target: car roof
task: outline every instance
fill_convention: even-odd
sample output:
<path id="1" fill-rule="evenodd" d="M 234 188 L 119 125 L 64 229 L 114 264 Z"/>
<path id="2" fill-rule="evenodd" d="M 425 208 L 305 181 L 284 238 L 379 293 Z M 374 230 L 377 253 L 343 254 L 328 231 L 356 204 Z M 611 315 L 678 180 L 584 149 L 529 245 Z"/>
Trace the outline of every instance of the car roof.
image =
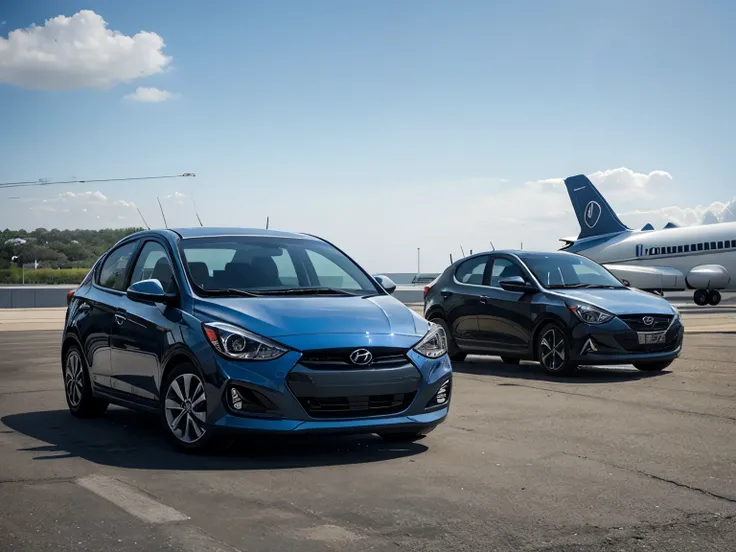
<path id="1" fill-rule="evenodd" d="M 200 237 L 233 236 L 250 236 L 291 238 L 308 239 L 319 239 L 305 234 L 258 228 L 226 227 L 191 227 L 189 228 L 175 228 L 169 229 L 184 239 Z"/>

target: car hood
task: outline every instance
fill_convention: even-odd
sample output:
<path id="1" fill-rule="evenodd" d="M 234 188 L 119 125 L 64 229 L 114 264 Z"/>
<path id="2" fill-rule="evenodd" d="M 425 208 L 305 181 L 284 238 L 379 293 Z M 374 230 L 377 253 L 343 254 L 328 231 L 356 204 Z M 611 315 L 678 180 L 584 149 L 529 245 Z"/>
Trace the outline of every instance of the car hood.
<path id="1" fill-rule="evenodd" d="M 674 309 L 667 300 L 651 293 L 629 288 L 621 289 L 588 289 L 554 290 L 560 295 L 572 300 L 579 300 L 599 307 L 615 315 L 626 314 L 665 314 L 670 315 L 674 313 Z"/>
<path id="2" fill-rule="evenodd" d="M 236 325 L 266 337 L 277 338 L 326 334 L 398 335 L 414 337 L 422 337 L 428 329 L 428 323 L 406 306 L 391 296 L 353 297 L 302 296 L 298 297 L 268 296 L 264 297 L 226 297 L 208 298 L 197 301 L 194 314 L 205 321 L 221 321 Z"/>

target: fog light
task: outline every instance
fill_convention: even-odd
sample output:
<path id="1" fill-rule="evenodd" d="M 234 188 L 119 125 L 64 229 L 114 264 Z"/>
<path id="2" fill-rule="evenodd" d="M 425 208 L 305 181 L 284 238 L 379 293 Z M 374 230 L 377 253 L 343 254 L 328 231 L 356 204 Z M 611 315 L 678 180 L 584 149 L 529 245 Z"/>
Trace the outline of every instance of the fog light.
<path id="1" fill-rule="evenodd" d="M 451 379 L 447 379 L 446 381 L 441 384 L 438 390 L 435 394 L 426 405 L 426 408 L 441 406 L 447 404 L 449 400 L 451 388 Z"/>
<path id="2" fill-rule="evenodd" d="M 443 404 L 447 401 L 449 392 L 449 381 L 443 384 L 438 391 L 435 396 L 435 400 L 437 404 Z"/>
<path id="3" fill-rule="evenodd" d="M 240 393 L 236 388 L 232 387 L 231 390 L 231 403 L 233 408 L 237 410 L 241 410 L 243 406 L 244 399 Z"/>

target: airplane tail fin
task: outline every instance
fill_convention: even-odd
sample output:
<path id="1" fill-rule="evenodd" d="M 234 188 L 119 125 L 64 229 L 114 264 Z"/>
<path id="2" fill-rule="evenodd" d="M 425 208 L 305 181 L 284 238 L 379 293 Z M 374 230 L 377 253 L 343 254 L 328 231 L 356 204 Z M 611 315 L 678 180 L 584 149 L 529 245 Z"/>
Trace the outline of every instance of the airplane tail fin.
<path id="1" fill-rule="evenodd" d="M 579 239 L 630 230 L 627 226 L 622 223 L 605 199 L 585 175 L 577 175 L 565 179 L 565 184 L 581 229 Z"/>

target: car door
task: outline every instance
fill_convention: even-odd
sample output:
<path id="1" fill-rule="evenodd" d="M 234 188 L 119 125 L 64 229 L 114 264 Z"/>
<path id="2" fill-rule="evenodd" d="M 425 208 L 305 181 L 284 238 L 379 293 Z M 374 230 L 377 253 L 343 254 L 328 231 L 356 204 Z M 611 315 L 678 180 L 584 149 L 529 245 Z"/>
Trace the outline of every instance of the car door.
<path id="1" fill-rule="evenodd" d="M 164 304 L 133 301 L 124 294 L 120 300 L 115 316 L 112 340 L 112 378 L 139 402 L 154 401 L 158 400 L 159 395 L 162 359 L 169 346 L 174 343 L 172 334 L 180 317 L 178 309 Z M 145 279 L 158 279 L 166 292 L 174 292 L 178 289 L 173 272 L 171 258 L 166 245 L 156 240 L 148 240 L 142 245 L 132 270 L 129 285 Z"/>
<path id="2" fill-rule="evenodd" d="M 443 307 L 454 338 L 456 343 L 462 350 L 475 350 L 479 344 L 478 325 L 478 316 L 481 311 L 481 297 L 486 293 L 483 284 L 487 277 L 487 267 L 490 255 L 477 255 L 466 260 L 458 265 L 452 277 L 452 284 L 443 288 L 440 292 L 443 298 Z"/>
<path id="3" fill-rule="evenodd" d="M 76 324 L 83 344 L 92 382 L 97 386 L 109 389 L 116 389 L 112 378 L 111 349 L 111 340 L 114 322 L 114 316 L 118 307 L 131 259 L 138 245 L 138 239 L 125 243 L 110 251 L 93 277 L 90 290 L 81 297 Z"/>
<path id="4" fill-rule="evenodd" d="M 478 317 L 478 335 L 481 349 L 488 352 L 525 354 L 531 347 L 532 313 L 531 294 L 504 290 L 499 284 L 501 280 L 514 276 L 520 276 L 530 281 L 529 275 L 516 259 L 510 256 L 500 255 L 493 255 L 489 264 L 489 280 L 484 292 L 484 296 Z"/>

